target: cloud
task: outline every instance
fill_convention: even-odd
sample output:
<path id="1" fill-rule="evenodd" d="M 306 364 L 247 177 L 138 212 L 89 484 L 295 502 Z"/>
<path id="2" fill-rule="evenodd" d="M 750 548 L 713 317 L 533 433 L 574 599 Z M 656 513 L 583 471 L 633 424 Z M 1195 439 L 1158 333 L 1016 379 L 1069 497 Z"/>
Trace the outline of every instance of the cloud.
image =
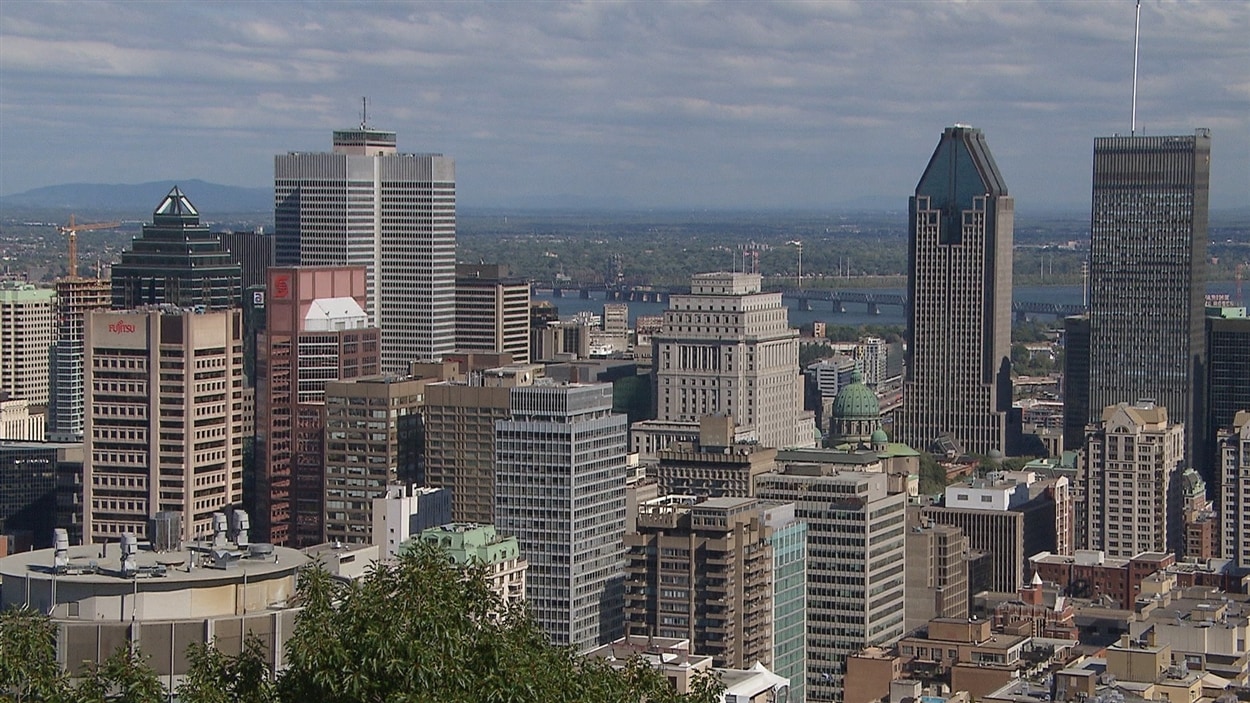
<path id="1" fill-rule="evenodd" d="M 330 130 L 358 122 L 360 96 L 370 96 L 370 122 L 398 131 L 402 149 L 444 152 L 457 158 L 460 203 L 487 204 L 560 193 L 625 200 L 651 206 L 823 206 L 860 197 L 909 192 L 944 126 L 959 120 L 981 126 L 1021 207 L 1085 202 L 1092 139 L 1128 128 L 1133 30 L 1132 2 L 886 2 L 682 3 L 577 2 L 455 3 L 64 3 L 11 1 L 0 6 L 0 194 L 66 181 L 140 181 L 191 176 L 247 186 L 269 183 L 274 153 L 328 148 Z M 1250 3 L 1146 1 L 1143 5 L 1138 119 L 1152 132 L 1214 129 L 1213 205 L 1246 205 L 1250 191 Z"/>

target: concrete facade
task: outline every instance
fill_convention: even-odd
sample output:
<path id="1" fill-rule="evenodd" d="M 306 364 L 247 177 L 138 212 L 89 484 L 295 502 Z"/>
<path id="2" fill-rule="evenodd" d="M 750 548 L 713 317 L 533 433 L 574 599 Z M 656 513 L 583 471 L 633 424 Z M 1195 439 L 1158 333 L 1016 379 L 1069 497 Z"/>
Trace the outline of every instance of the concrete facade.
<path id="1" fill-rule="evenodd" d="M 41 289 L 29 284 L 7 281 L 0 284 L 0 392 L 12 398 L 30 401 L 34 405 L 43 406 L 49 403 L 50 358 L 57 332 L 55 310 L 55 290 Z"/>

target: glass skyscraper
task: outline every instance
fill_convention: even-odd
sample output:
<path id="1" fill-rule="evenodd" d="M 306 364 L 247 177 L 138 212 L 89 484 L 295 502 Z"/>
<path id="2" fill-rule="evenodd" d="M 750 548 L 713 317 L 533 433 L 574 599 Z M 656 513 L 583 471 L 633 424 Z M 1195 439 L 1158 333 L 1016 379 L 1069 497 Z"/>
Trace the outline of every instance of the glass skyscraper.
<path id="1" fill-rule="evenodd" d="M 1168 409 L 1169 418 L 1186 424 L 1186 458 L 1191 465 L 1201 462 L 1200 444 L 1206 436 L 1202 391 L 1205 372 L 1204 293 L 1211 138 L 1207 129 L 1188 136 L 1120 136 L 1095 139 L 1093 159 L 1090 263 L 1089 422 L 1101 422 L 1104 407 L 1148 399 Z M 1198 467 L 1211 483 L 1210 467 Z"/>
<path id="2" fill-rule="evenodd" d="M 908 377 L 898 424 L 899 440 L 925 450 L 937 443 L 963 453 L 987 455 L 992 451 L 1014 453 L 1019 428 L 1011 420 L 1010 344 L 1014 203 L 980 130 L 962 125 L 946 128 L 909 203 Z"/>

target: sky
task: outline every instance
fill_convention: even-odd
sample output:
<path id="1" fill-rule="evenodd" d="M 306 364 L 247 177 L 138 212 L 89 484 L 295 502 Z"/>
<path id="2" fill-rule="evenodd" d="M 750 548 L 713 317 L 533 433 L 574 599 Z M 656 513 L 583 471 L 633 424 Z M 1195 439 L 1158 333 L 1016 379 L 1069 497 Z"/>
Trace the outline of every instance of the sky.
<path id="1" fill-rule="evenodd" d="M 362 95 L 369 97 L 368 124 L 397 132 L 401 151 L 442 153 L 455 158 L 460 207 L 517 207 L 558 202 L 629 208 L 821 209 L 895 202 L 903 209 L 945 127 L 962 122 L 982 129 L 1019 210 L 1088 209 L 1093 138 L 1129 132 L 1132 109 L 1134 0 L 1010 0 L 831 2 L 243 2 L 62 2 L 0 1 L 0 195 L 61 183 L 131 183 L 192 177 L 235 186 L 271 187 L 275 153 L 329 150 L 332 130 L 359 125 Z M 1213 132 L 1211 207 L 1250 206 L 1250 0 L 1142 1 L 1137 118 L 1139 134 L 1190 134 L 1198 126 Z"/>

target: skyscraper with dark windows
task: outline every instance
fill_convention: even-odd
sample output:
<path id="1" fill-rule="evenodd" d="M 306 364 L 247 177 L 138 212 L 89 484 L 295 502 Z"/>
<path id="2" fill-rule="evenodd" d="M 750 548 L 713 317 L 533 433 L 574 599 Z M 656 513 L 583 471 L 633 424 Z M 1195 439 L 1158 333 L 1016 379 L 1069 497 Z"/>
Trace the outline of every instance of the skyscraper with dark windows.
<path id="1" fill-rule="evenodd" d="M 1092 186 L 1090 281 L 1089 399 L 1085 405 L 1091 423 L 1099 422 L 1104 408 L 1147 398 L 1168 409 L 1173 421 L 1185 423 L 1187 463 L 1201 463 L 1200 443 L 1207 437 L 1202 396 L 1205 374 L 1204 286 L 1211 140 L 1208 129 L 1185 136 L 1119 136 L 1094 139 Z M 1211 467 L 1198 467 L 1210 483 Z"/>
<path id="2" fill-rule="evenodd" d="M 960 124 L 945 130 L 909 203 L 908 378 L 898 425 L 899 441 L 925 449 L 937 442 L 960 452 L 987 455 L 991 452 L 1014 452 L 1019 426 L 1011 421 L 1010 342 L 1014 203 L 980 130 Z"/>
<path id="3" fill-rule="evenodd" d="M 367 273 L 367 311 L 374 325 L 382 328 L 382 358 L 387 373 L 406 373 L 411 361 L 440 358 L 455 349 L 456 280 L 455 261 L 455 161 L 440 154 L 410 154 L 397 152 L 396 133 L 362 127 L 334 132 L 331 153 L 291 153 L 275 157 L 275 214 L 276 266 L 365 266 Z"/>
<path id="4" fill-rule="evenodd" d="M 153 211 L 153 223 L 143 225 L 141 236 L 133 240 L 130 250 L 122 252 L 121 261 L 112 267 L 111 278 L 112 309 L 131 309 L 149 305 L 166 304 L 181 307 L 203 306 L 209 310 L 240 306 L 242 292 L 241 271 L 205 225 L 201 224 L 199 212 L 176 185 Z"/>

